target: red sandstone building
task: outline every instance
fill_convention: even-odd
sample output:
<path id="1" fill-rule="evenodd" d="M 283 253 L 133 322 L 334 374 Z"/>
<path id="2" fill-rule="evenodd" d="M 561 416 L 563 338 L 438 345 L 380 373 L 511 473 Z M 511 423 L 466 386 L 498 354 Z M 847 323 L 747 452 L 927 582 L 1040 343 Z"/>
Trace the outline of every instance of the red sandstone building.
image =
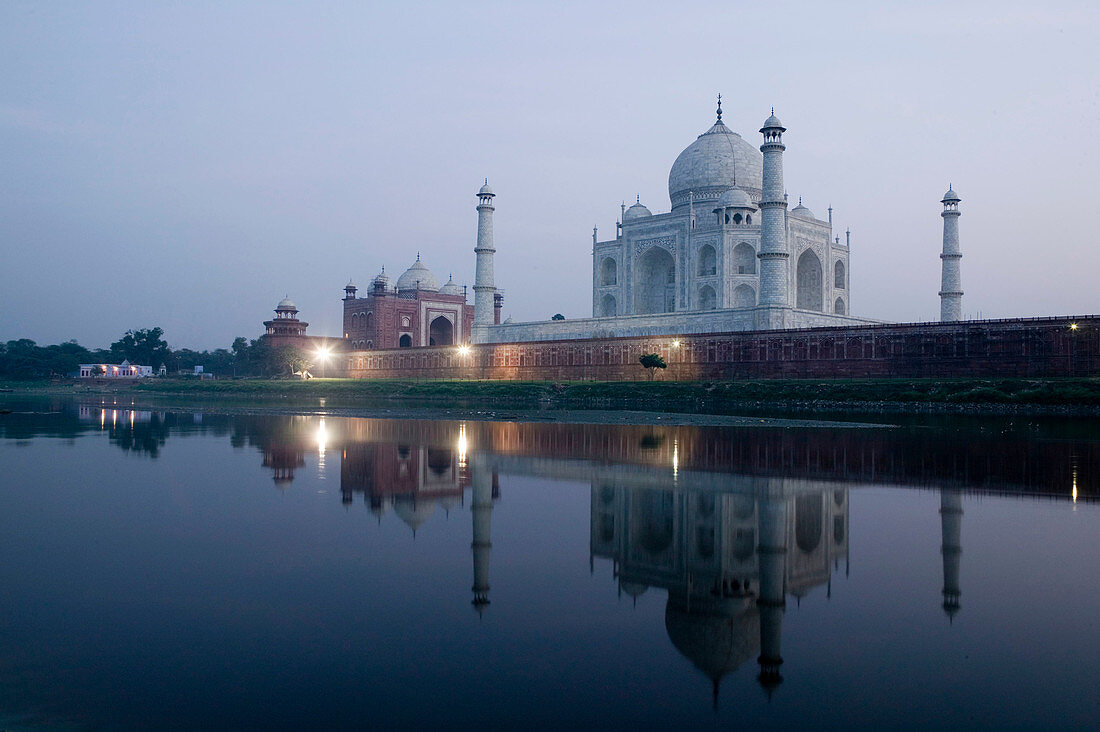
<path id="1" fill-rule="evenodd" d="M 466 291 L 451 279 L 441 287 L 431 272 L 422 264 L 418 255 L 417 259 L 393 286 L 384 270 L 373 280 L 365 298 L 357 297 L 357 287 L 350 282 L 345 288 L 343 327 L 345 341 L 351 350 L 384 349 L 462 344 L 469 343 L 475 308 L 466 304 Z M 495 303 L 495 322 L 499 323 L 502 297 L 498 292 Z"/>
<path id="2" fill-rule="evenodd" d="M 343 342 L 337 339 L 320 336 L 311 336 L 306 333 L 309 323 L 298 319 L 299 311 L 294 303 L 287 296 L 275 307 L 275 318 L 264 322 L 265 329 L 264 340 L 273 347 L 290 346 L 306 351 L 341 349 Z"/>

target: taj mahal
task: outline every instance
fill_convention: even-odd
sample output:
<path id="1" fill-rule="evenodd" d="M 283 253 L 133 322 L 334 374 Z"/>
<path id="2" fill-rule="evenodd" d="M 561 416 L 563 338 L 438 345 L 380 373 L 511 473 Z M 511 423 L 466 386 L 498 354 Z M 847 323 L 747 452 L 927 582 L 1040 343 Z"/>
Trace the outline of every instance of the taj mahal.
<path id="1" fill-rule="evenodd" d="M 755 146 L 724 123 L 720 94 L 714 122 L 676 157 L 668 176 L 669 211 L 654 214 L 641 200 L 621 205 L 613 237 L 601 239 L 597 227 L 592 227 L 591 317 L 527 322 L 501 320 L 504 295 L 495 278 L 494 216 L 496 195 L 487 179 L 476 194 L 477 228 L 472 306 L 466 288 L 451 277 L 443 285 L 416 253 L 415 261 L 393 281 L 383 268 L 362 292 L 351 280 L 344 286 L 341 350 L 358 353 L 396 349 L 477 344 L 516 344 L 589 339 L 630 338 L 868 326 L 883 322 L 852 314 L 850 254 L 851 233 L 834 231 L 832 206 L 821 219 L 801 200 L 791 209 L 784 183 L 785 127 L 773 110 L 759 130 L 761 145 Z M 950 185 L 942 200 L 943 230 L 940 297 L 942 322 L 962 321 L 961 256 L 958 231 L 959 197 Z M 313 342 L 288 298 L 276 310 L 276 320 L 265 322 L 268 337 L 280 342 Z"/>
<path id="2" fill-rule="evenodd" d="M 655 214 L 639 200 L 628 207 L 623 203 L 613 237 L 601 240 L 597 228 L 592 230 L 592 314 L 591 318 L 529 322 L 501 322 L 502 292 L 495 283 L 493 222 L 495 193 L 486 181 L 477 194 L 478 222 L 473 306 L 466 305 L 466 290 L 450 280 L 444 287 L 419 258 L 392 284 L 384 270 L 372 280 L 364 298 L 352 282 L 345 288 L 343 335 L 353 351 L 473 343 L 514 343 L 576 339 L 789 329 L 872 324 L 880 321 L 851 315 L 850 232 L 834 233 L 831 206 L 824 220 L 800 202 L 791 209 L 783 182 L 784 126 L 773 110 L 759 131 L 763 141 L 758 148 L 723 123 L 720 94 L 714 122 L 676 157 L 668 176 L 669 212 Z M 944 196 L 944 279 L 941 296 L 944 321 L 961 318 L 957 223 L 959 198 L 952 189 Z"/>

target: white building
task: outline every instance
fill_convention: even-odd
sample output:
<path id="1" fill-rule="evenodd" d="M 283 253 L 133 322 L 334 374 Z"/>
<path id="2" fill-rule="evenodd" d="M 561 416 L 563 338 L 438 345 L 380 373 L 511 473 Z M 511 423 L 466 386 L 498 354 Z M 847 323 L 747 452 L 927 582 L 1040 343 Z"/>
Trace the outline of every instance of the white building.
<path id="1" fill-rule="evenodd" d="M 723 124 L 720 98 L 716 122 L 678 155 L 669 173 L 670 212 L 654 214 L 639 201 L 622 210 L 615 237 L 601 242 L 593 228 L 592 318 L 550 322 L 488 324 L 483 341 L 495 343 L 597 337 L 661 335 L 842 325 L 877 322 L 851 316 L 849 241 L 832 232 L 832 208 L 823 220 L 801 203 L 789 211 L 783 180 L 784 127 L 773 113 L 764 123 L 759 149 Z M 479 205 L 478 284 L 492 286 L 492 222 Z"/>
<path id="2" fill-rule="evenodd" d="M 79 364 L 79 371 L 80 378 L 139 378 L 149 377 L 153 375 L 153 370 L 152 366 L 134 365 L 124 360 L 121 364 Z"/>

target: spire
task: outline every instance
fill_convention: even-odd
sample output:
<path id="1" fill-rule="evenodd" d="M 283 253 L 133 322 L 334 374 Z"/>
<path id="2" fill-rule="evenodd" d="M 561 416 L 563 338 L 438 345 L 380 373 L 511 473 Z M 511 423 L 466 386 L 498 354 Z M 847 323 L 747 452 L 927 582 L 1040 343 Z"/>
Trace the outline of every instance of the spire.
<path id="1" fill-rule="evenodd" d="M 722 114 L 721 93 L 719 93 L 717 97 L 717 123 L 720 124 L 722 123 Z"/>

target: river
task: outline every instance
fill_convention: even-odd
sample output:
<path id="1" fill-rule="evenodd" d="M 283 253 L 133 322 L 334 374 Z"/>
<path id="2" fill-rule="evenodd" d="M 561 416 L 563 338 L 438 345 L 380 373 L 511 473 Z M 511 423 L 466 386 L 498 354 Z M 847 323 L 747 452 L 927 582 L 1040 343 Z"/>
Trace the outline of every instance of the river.
<path id="1" fill-rule="evenodd" d="M 1100 430 L 1094 420 L 1059 418 L 907 418 L 903 424 L 791 424 L 763 419 L 737 426 L 580 424 L 560 420 L 378 419 L 284 409 L 280 414 L 109 403 L 105 399 L 8 399 L 0 431 L 0 727 L 118 728 L 502 727 L 634 729 L 680 725 L 931 728 L 1081 728 L 1100 720 L 1100 638 L 1095 623 L 1100 614 Z"/>

